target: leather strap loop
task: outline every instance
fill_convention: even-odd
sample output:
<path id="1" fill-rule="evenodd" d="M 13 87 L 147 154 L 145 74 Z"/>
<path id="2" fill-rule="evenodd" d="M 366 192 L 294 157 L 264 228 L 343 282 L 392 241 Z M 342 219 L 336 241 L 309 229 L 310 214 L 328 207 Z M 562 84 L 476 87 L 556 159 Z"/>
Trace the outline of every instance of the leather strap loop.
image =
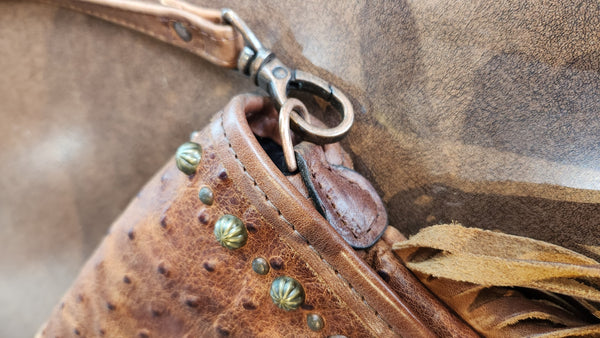
<path id="1" fill-rule="evenodd" d="M 202 8 L 174 0 L 163 0 L 162 5 L 128 0 L 34 0 L 34 1 L 56 5 L 78 11 L 135 30 L 175 46 L 182 48 L 202 57 L 215 64 L 223 67 L 236 68 L 238 56 L 244 45 L 242 37 L 230 26 L 222 22 L 220 11 Z"/>

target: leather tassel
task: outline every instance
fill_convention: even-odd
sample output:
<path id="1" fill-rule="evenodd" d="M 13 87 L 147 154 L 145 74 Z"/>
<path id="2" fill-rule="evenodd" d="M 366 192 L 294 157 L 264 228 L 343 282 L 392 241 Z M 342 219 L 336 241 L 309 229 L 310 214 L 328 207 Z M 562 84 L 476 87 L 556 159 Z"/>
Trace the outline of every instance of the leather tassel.
<path id="1" fill-rule="evenodd" d="M 587 336 L 600 333 L 596 302 L 600 300 L 599 280 L 600 276 L 600 264 L 593 259 L 559 246 L 533 239 L 473 228 L 466 228 L 456 223 L 425 228 L 408 240 L 393 244 L 393 250 L 429 289 L 445 302 L 478 331 L 487 336 L 519 336 L 540 335 L 556 337 L 571 336 Z"/>

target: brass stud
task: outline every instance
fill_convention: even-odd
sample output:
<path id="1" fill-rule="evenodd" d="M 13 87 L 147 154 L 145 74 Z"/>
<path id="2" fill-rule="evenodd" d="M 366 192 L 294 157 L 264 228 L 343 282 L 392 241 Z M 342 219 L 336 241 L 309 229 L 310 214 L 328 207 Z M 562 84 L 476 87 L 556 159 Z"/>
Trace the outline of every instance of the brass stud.
<path id="1" fill-rule="evenodd" d="M 265 275 L 269 272 L 270 268 L 268 263 L 267 262 L 264 258 L 258 257 L 253 260 L 252 264 L 252 268 L 254 272 L 261 275 Z"/>
<path id="2" fill-rule="evenodd" d="M 324 326 L 324 321 L 322 317 L 320 315 L 316 314 L 308 314 L 307 317 L 307 324 L 310 329 L 314 331 L 320 331 Z"/>
<path id="3" fill-rule="evenodd" d="M 176 152 L 176 164 L 179 170 L 183 172 L 188 175 L 194 174 L 200 162 L 202 153 L 202 148 L 198 143 L 192 142 L 186 142 L 179 147 Z"/>
<path id="4" fill-rule="evenodd" d="M 238 217 L 231 215 L 223 215 L 215 224 L 214 233 L 216 238 L 223 247 L 233 250 L 240 248 L 246 244 L 248 236 L 247 231 L 242 221 Z"/>
<path id="5" fill-rule="evenodd" d="M 287 276 L 280 276 L 275 279 L 271 285 L 270 294 L 272 300 L 278 307 L 287 311 L 298 309 L 303 302 L 304 302 L 305 294 L 303 287 L 297 280 Z"/>
<path id="6" fill-rule="evenodd" d="M 209 187 L 205 186 L 199 190 L 199 198 L 201 202 L 207 205 L 212 205 L 214 201 L 214 197 L 213 192 Z"/>

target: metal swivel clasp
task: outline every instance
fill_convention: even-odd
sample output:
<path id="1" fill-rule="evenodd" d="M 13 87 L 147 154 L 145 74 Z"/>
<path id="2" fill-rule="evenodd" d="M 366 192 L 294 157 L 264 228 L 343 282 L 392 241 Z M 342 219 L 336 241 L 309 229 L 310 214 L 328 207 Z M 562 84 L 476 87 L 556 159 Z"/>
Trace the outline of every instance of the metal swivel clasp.
<path id="1" fill-rule="evenodd" d="M 340 90 L 318 77 L 308 73 L 297 70 L 293 70 L 284 65 L 270 50 L 266 49 L 246 24 L 236 13 L 229 9 L 224 9 L 222 13 L 223 19 L 237 30 L 244 38 L 246 45 L 239 57 L 237 67 L 239 71 L 252 78 L 256 85 L 268 92 L 280 110 L 279 121 L 279 126 L 282 139 L 282 145 L 287 166 L 290 172 L 294 172 L 297 168 L 291 136 L 290 128 L 305 140 L 318 144 L 325 144 L 339 141 L 348 133 L 354 121 L 354 111 L 352 105 L 348 99 Z M 287 97 L 290 90 L 305 91 L 318 96 L 331 103 L 341 114 L 342 120 L 336 127 L 326 128 L 315 126 L 308 121 L 309 117 L 308 111 L 301 101 Z"/>

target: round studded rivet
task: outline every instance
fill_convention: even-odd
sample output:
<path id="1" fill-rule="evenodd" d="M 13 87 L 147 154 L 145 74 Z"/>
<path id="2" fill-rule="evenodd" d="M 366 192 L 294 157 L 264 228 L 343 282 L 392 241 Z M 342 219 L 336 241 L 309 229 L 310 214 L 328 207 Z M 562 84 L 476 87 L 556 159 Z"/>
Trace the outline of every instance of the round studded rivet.
<path id="1" fill-rule="evenodd" d="M 252 263 L 252 267 L 253 271 L 261 275 L 265 275 L 269 272 L 270 268 L 268 263 L 267 262 L 264 258 L 259 257 L 259 258 L 254 259 Z"/>
<path id="2" fill-rule="evenodd" d="M 191 33 L 189 31 L 181 22 L 173 22 L 172 27 L 173 25 L 173 28 L 177 34 L 183 41 L 187 42 L 191 41 L 192 37 Z"/>
<path id="3" fill-rule="evenodd" d="M 304 302 L 305 294 L 303 287 L 297 280 L 287 276 L 280 276 L 275 279 L 271 285 L 270 294 L 272 300 L 278 307 L 287 311 L 298 309 L 303 302 Z"/>
<path id="4" fill-rule="evenodd" d="M 321 330 L 324 326 L 324 321 L 323 319 L 320 315 L 316 314 L 308 314 L 307 317 L 307 324 L 310 329 L 314 331 L 318 331 Z"/>
<path id="5" fill-rule="evenodd" d="M 214 201 L 214 197 L 213 192 L 209 187 L 205 186 L 199 190 L 199 198 L 201 202 L 207 205 L 212 205 Z"/>
<path id="6" fill-rule="evenodd" d="M 176 152 L 176 164 L 179 170 L 183 172 L 188 175 L 191 175 L 195 173 L 200 161 L 202 153 L 202 149 L 200 145 L 196 143 L 192 142 L 186 142 L 179 147 Z"/>
<path id="7" fill-rule="evenodd" d="M 219 243 L 224 247 L 232 250 L 240 248 L 246 244 L 248 236 L 247 231 L 242 221 L 238 217 L 231 215 L 224 215 L 215 223 L 214 234 Z"/>

